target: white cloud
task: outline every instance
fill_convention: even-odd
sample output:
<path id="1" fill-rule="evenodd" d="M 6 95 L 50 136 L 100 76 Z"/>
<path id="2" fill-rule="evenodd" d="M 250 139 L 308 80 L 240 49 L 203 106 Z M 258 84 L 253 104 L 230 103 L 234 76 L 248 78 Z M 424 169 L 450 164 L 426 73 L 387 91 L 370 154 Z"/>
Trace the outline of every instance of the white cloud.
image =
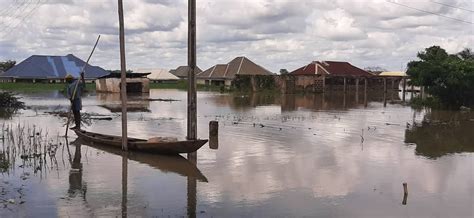
<path id="1" fill-rule="evenodd" d="M 417 52 L 429 46 L 436 44 L 443 46 L 450 52 L 455 52 L 465 47 L 473 47 L 474 30 L 473 25 L 426 13 L 380 0 L 338 0 L 334 1 L 292 0 L 205 0 L 197 2 L 198 63 L 201 68 L 206 68 L 215 64 L 228 61 L 238 55 L 245 55 L 273 71 L 278 72 L 280 68 L 294 69 L 316 59 L 332 59 L 349 61 L 361 67 L 370 66 L 383 66 L 389 69 L 398 70 L 401 64 L 415 58 Z M 91 62 L 108 69 L 119 69 L 118 25 L 117 4 L 113 2 L 102 0 L 48 0 L 29 1 L 23 0 L 0 0 L 0 22 L 0 59 L 14 59 L 20 61 L 34 54 L 64 55 L 72 52 L 83 59 L 87 56 L 97 35 L 102 33 L 102 38 L 97 51 Z M 130 69 L 145 67 L 173 68 L 186 63 L 187 41 L 187 0 L 130 0 L 124 2 L 126 31 L 127 64 Z M 472 22 L 474 18 L 474 14 L 469 12 L 426 1 L 396 0 L 397 3 L 443 15 Z M 443 3 L 463 8 L 473 8 L 473 2 L 460 0 L 453 1 L 439 0 Z"/>

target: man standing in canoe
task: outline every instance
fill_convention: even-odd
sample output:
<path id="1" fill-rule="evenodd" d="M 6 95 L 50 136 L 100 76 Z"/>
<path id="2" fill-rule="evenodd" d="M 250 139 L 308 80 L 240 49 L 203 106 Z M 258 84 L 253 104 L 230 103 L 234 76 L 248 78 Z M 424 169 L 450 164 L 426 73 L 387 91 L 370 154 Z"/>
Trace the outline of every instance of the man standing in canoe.
<path id="1" fill-rule="evenodd" d="M 80 81 L 79 79 L 74 79 L 74 77 L 70 74 L 67 75 L 65 79 L 67 84 L 67 96 L 69 99 L 71 103 L 71 109 L 73 113 L 74 117 L 75 126 L 70 129 L 80 129 L 81 123 L 81 117 L 80 112 L 82 109 L 82 99 L 81 99 L 83 91 L 85 88 L 85 84 L 84 73 L 81 73 L 80 77 Z"/>

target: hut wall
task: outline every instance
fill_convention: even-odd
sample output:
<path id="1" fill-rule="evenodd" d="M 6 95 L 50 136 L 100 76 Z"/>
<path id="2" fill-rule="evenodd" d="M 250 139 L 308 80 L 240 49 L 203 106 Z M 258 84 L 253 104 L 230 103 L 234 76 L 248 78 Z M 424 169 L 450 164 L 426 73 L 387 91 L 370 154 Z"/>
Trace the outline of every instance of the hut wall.
<path id="1" fill-rule="evenodd" d="M 103 92 L 120 93 L 120 89 L 121 79 L 119 78 L 104 78 L 96 80 L 96 91 L 99 92 Z M 132 83 L 140 83 L 141 85 L 141 92 L 144 93 L 148 93 L 150 89 L 149 83 L 149 79 L 145 78 L 127 78 L 126 80 L 127 84 Z"/>

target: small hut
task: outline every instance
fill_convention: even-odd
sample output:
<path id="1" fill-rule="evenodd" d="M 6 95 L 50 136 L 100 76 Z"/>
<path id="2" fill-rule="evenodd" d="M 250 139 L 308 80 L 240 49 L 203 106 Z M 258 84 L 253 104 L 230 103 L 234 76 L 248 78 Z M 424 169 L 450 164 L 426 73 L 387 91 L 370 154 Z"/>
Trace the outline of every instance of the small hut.
<path id="1" fill-rule="evenodd" d="M 151 73 L 126 73 L 126 80 L 127 84 L 126 87 L 127 93 L 149 93 L 150 88 L 149 83 L 149 79 L 146 77 Z M 97 92 L 104 92 L 119 93 L 121 89 L 121 73 L 110 73 L 109 75 L 103 76 L 97 79 L 95 83 Z"/>

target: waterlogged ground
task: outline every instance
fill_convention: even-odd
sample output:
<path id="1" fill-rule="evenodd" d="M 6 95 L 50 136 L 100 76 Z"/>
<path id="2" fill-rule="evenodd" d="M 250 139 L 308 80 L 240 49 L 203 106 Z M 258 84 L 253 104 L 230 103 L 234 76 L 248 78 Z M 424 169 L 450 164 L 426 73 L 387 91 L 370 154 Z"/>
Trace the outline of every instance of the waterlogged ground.
<path id="1" fill-rule="evenodd" d="M 208 138 L 208 121 L 219 120 L 219 149 L 210 149 L 207 144 L 197 153 L 197 166 L 192 159 L 132 153 L 124 154 L 117 150 L 93 147 L 77 140 L 71 131 L 67 142 L 64 136 L 64 118 L 45 113 L 67 110 L 67 100 L 58 92 L 29 93 L 21 94 L 28 108 L 12 118 L 2 118 L 3 134 L 1 159 L 9 165 L 2 168 L 0 187 L 0 217 L 22 216 L 35 217 L 57 217 L 135 216 L 263 217 L 473 217 L 474 210 L 474 113 L 455 113 L 443 111 L 417 110 L 402 105 L 396 93 L 385 96 L 386 102 L 384 107 L 383 96 L 358 96 L 335 93 L 302 96 L 236 95 L 202 92 L 198 93 L 198 134 L 200 138 Z M 171 136 L 183 138 L 186 132 L 186 92 L 172 90 L 152 90 L 149 96 L 129 96 L 129 136 L 144 138 L 159 136 Z M 109 117 L 113 120 L 91 120 L 87 131 L 120 135 L 119 97 L 115 95 L 97 95 L 93 93 L 84 98 L 84 111 L 98 117 Z M 404 181 L 409 185 L 406 205 L 402 204 Z M 176 99 L 172 102 L 142 101 L 149 98 Z M 24 157 L 25 153 L 41 155 Z"/>

